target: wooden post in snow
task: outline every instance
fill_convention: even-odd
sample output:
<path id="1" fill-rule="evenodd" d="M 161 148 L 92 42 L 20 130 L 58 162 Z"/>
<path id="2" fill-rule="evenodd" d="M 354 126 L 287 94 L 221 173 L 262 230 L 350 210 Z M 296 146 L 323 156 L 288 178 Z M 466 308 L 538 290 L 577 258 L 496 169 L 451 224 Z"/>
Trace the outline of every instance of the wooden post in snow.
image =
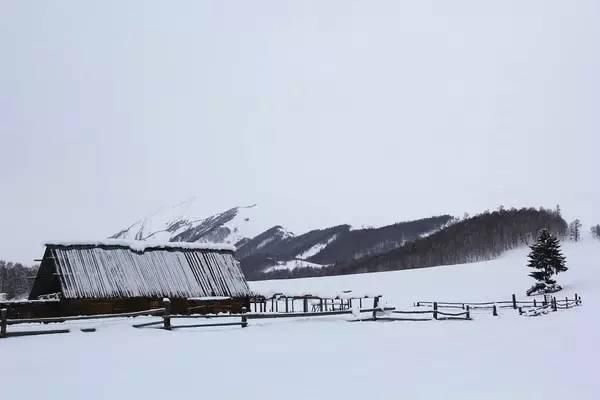
<path id="1" fill-rule="evenodd" d="M 470 306 L 468 305 L 466 305 L 466 319 L 470 320 L 471 319 L 470 316 Z"/>
<path id="2" fill-rule="evenodd" d="M 493 306 L 493 316 L 498 316 L 497 307 L 497 306 L 495 303 Z"/>
<path id="3" fill-rule="evenodd" d="M 565 297 L 565 303 L 567 310 L 569 307 L 569 301 L 568 297 Z"/>
<path id="4" fill-rule="evenodd" d="M 306 313 L 308 312 L 308 298 L 305 296 L 303 300 L 303 312 Z"/>
<path id="5" fill-rule="evenodd" d="M 171 311 L 171 303 L 170 299 L 166 298 L 163 298 L 163 305 L 164 309 L 163 318 L 163 326 L 165 330 L 171 330 L 171 317 L 170 319 Z"/>
<path id="6" fill-rule="evenodd" d="M 377 315 L 377 310 L 379 303 L 379 296 L 375 296 L 374 298 L 373 307 L 373 321 L 376 321 Z"/>
<path id="7" fill-rule="evenodd" d="M 289 311 L 289 299 L 286 295 L 285 300 L 285 312 L 288 313 Z"/>
<path id="8" fill-rule="evenodd" d="M 536 299 L 534 297 L 533 302 L 533 306 L 536 307 L 537 307 Z"/>
<path id="9" fill-rule="evenodd" d="M 433 304 L 433 317 L 436 321 L 438 318 L 438 304 L 439 303 L 435 302 Z"/>
<path id="10" fill-rule="evenodd" d="M 515 309 L 516 311 L 517 307 L 516 296 L 515 294 L 512 294 L 512 299 L 513 309 Z"/>
<path id="11" fill-rule="evenodd" d="M 7 321 L 8 309 L 4 308 L 0 310 L 0 338 L 5 338 L 7 335 Z"/>
<path id="12" fill-rule="evenodd" d="M 518 307 L 519 315 L 522 315 L 523 313 L 522 307 Z"/>
<path id="13" fill-rule="evenodd" d="M 241 324 L 242 328 L 246 328 L 248 326 L 246 312 L 246 307 L 242 307 L 241 310 Z"/>
<path id="14" fill-rule="evenodd" d="M 323 307 L 323 298 L 320 298 L 319 303 L 320 301 L 320 310 L 321 312 L 325 311 Z"/>

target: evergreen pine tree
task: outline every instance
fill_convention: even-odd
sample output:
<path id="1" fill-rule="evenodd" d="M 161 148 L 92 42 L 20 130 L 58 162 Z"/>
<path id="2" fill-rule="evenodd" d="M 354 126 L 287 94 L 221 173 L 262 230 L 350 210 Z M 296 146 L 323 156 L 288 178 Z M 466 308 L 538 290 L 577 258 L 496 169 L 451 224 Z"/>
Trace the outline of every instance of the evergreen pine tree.
<path id="1" fill-rule="evenodd" d="M 600 224 L 599 224 L 595 226 L 592 226 L 591 230 L 592 232 L 592 236 L 597 239 L 600 239 Z"/>
<path id="2" fill-rule="evenodd" d="M 559 273 L 567 271 L 566 260 L 561 251 L 559 240 L 551 234 L 545 229 L 541 231 L 536 243 L 530 247 L 531 251 L 529 258 L 528 267 L 534 269 L 529 275 L 537 281 L 536 285 L 529 290 L 528 294 L 538 291 L 556 291 L 561 289 L 552 278 Z"/>

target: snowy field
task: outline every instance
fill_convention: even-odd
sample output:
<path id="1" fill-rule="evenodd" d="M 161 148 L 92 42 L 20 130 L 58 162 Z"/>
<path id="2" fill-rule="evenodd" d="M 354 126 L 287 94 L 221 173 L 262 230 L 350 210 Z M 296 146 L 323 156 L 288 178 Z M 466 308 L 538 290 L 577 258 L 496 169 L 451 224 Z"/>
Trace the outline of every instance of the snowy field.
<path id="1" fill-rule="evenodd" d="M 133 320 L 124 319 L 65 323 L 55 327 L 70 327 L 70 334 L 0 339 L 0 399 L 278 399 L 282 400 L 307 399 L 600 399 L 600 382 L 596 372 L 600 343 L 600 273 L 599 268 L 600 242 L 589 240 L 578 244 L 567 243 L 564 248 L 570 270 L 557 278 L 566 289 L 557 296 L 572 298 L 575 292 L 583 297 L 583 306 L 538 317 L 524 317 L 512 310 L 502 309 L 499 317 L 492 317 L 490 311 L 473 311 L 473 321 L 388 322 L 347 322 L 350 316 L 287 320 L 251 320 L 248 328 L 208 328 L 170 331 L 131 328 Z M 354 294 L 383 294 L 385 304 L 408 310 L 416 300 L 461 301 L 509 300 L 512 293 L 524 300 L 524 290 L 532 284 L 525 268 L 527 249 L 514 251 L 495 261 L 467 265 L 373 274 L 251 283 L 252 289 L 267 294 L 274 292 L 335 295 L 344 290 L 352 290 Z M 80 327 L 97 327 L 96 333 L 81 333 Z"/>

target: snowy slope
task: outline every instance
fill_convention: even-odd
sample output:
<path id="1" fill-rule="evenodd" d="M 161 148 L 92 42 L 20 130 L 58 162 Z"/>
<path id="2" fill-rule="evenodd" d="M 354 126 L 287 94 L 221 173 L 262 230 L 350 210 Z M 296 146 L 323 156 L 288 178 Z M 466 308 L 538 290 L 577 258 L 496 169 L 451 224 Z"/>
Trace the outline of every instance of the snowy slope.
<path id="1" fill-rule="evenodd" d="M 283 261 L 279 261 L 276 265 L 268 267 L 263 272 L 270 272 L 282 270 L 292 271 L 299 268 L 310 268 L 319 269 L 325 267 L 324 265 L 312 263 L 301 259 L 293 259 L 295 260 Z"/>
<path id="2" fill-rule="evenodd" d="M 171 207 L 162 209 L 110 237 L 116 239 L 141 240 L 150 240 L 158 242 L 166 242 L 170 241 L 185 242 L 225 243 L 234 245 L 245 239 L 253 238 L 261 229 L 254 217 L 255 205 L 244 207 L 235 207 L 224 212 L 207 217 L 200 210 L 201 206 L 196 200 L 190 200 Z"/>
<path id="3" fill-rule="evenodd" d="M 441 399 L 594 400 L 600 398 L 600 382 L 597 378 L 596 359 L 600 349 L 600 323 L 596 315 L 600 305 L 600 276 L 597 263 L 600 243 L 589 241 L 564 246 L 570 270 L 558 278 L 565 288 L 561 296 L 581 294 L 584 306 L 535 318 L 519 316 L 515 311 L 502 309 L 499 317 L 492 317 L 488 311 L 473 311 L 473 321 L 389 322 L 350 323 L 347 316 L 289 320 L 251 320 L 247 330 L 236 327 L 207 328 L 167 331 L 131 328 L 132 319 L 73 322 L 59 325 L 75 329 L 69 334 L 0 340 L 0 377 L 9 384 L 2 387 L 3 398 L 29 399 L 38 398 L 70 400 L 123 399 L 205 398 L 281 400 L 330 399 Z M 251 282 L 253 289 L 261 291 L 305 292 L 335 294 L 351 288 L 355 293 L 383 294 L 386 303 L 407 309 L 416 300 L 504 300 L 514 292 L 520 294 L 531 284 L 525 266 L 526 250 L 513 251 L 494 261 L 458 266 L 346 276 L 278 281 Z M 97 327 L 97 333 L 80 333 L 78 327 Z M 31 376 L 36 376 L 36 385 L 31 384 Z M 158 382 L 180 382 L 167 385 Z"/>
<path id="4" fill-rule="evenodd" d="M 305 260 L 316 255 L 334 241 L 336 240 L 339 234 L 335 233 L 329 238 L 322 242 L 317 243 L 309 249 L 300 253 L 295 256 L 299 259 Z"/>

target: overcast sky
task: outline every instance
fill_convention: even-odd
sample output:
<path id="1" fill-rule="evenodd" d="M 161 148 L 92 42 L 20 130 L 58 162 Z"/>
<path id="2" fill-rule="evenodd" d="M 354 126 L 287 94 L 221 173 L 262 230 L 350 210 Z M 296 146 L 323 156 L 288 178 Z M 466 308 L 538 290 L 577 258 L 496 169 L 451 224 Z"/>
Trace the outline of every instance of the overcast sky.
<path id="1" fill-rule="evenodd" d="M 600 194 L 598 173 L 600 82 L 600 1 L 443 1 L 321 1 L 46 1 L 0 0 L 0 258 L 29 263 L 40 255 L 43 240 L 96 238 L 108 236 L 156 209 L 196 196 L 208 215 L 238 205 L 257 203 L 265 228 L 279 223 L 296 232 L 341 223 L 376 225 L 444 213 L 459 215 L 505 206 L 562 206 L 566 218 L 582 217 L 584 224 L 600 223 Z"/>

